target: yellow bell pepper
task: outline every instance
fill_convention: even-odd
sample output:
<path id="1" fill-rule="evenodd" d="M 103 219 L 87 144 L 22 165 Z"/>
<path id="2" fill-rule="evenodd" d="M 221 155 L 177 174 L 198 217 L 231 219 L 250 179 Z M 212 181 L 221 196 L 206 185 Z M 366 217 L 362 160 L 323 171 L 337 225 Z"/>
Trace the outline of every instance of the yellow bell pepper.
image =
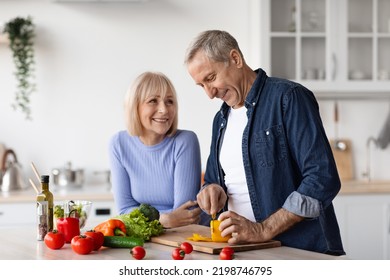
<path id="1" fill-rule="evenodd" d="M 210 242 L 213 240 L 209 237 L 206 237 L 196 233 L 192 233 L 194 234 L 190 237 L 186 238 L 188 240 L 195 241 L 195 242 L 199 241 Z"/>
<path id="2" fill-rule="evenodd" d="M 211 220 L 210 224 L 211 234 L 211 238 L 213 242 L 227 242 L 231 237 L 231 235 L 230 235 L 223 237 L 221 235 L 221 231 L 219 230 L 219 226 L 221 222 L 222 221 L 216 220 Z"/>

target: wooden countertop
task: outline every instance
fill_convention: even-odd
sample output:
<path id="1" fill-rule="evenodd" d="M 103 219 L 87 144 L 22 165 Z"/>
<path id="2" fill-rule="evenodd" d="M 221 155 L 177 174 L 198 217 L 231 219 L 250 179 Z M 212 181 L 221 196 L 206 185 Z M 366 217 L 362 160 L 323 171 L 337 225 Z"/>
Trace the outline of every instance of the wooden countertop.
<path id="1" fill-rule="evenodd" d="M 83 200 L 102 201 L 113 200 L 113 196 L 110 188 L 106 185 L 88 185 L 83 187 L 75 189 L 57 189 L 53 188 L 52 191 L 56 201 L 63 200 Z M 339 195 L 360 194 L 390 194 L 390 181 L 374 181 L 370 182 L 360 181 L 343 181 Z M 24 190 L 11 192 L 0 192 L 0 203 L 18 203 L 35 201 L 36 195 L 32 188 L 28 188 Z"/>
<path id="2" fill-rule="evenodd" d="M 68 189 L 60 188 L 51 188 L 55 201 L 68 200 L 90 200 L 92 201 L 113 200 L 113 196 L 110 188 L 106 185 L 89 185 L 79 188 Z M 36 193 L 31 187 L 24 190 L 9 192 L 0 192 L 0 203 L 11 203 L 32 202 L 36 200 Z"/>
<path id="3" fill-rule="evenodd" d="M 381 181 L 377 180 L 379 181 L 346 181 L 342 182 L 342 186 L 339 194 L 341 195 L 350 194 L 382 194 L 380 193 L 386 194 L 386 193 L 390 194 L 390 181 Z"/>
<path id="4" fill-rule="evenodd" d="M 45 242 L 36 240 L 36 231 L 34 227 L 27 227 L 0 228 L 0 239 L 2 242 L 2 248 L 0 252 L 0 260 L 132 260 L 128 249 L 116 248 L 102 248 L 98 251 L 93 252 L 87 255 L 79 255 L 72 251 L 70 244 L 65 244 L 63 248 L 59 250 L 52 250 L 46 247 Z M 344 256 L 338 257 L 282 246 L 276 248 L 264 249 L 242 252 L 236 252 L 235 260 L 331 260 L 337 260 L 348 259 Z M 145 260 L 171 260 L 171 254 L 173 247 L 147 242 L 144 246 L 147 253 Z M 218 260 L 220 256 L 198 252 L 194 252 L 186 256 L 186 260 Z"/>

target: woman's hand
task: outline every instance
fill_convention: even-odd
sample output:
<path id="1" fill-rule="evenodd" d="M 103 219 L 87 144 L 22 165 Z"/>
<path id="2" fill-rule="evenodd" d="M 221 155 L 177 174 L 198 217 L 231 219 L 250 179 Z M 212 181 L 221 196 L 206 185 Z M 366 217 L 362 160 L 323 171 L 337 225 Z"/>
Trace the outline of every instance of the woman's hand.
<path id="1" fill-rule="evenodd" d="M 164 228 L 170 228 L 183 226 L 191 224 L 198 224 L 200 220 L 201 209 L 197 205 L 197 201 L 188 201 L 182 204 L 181 206 L 169 213 L 164 213 L 160 215 L 160 222 Z"/>

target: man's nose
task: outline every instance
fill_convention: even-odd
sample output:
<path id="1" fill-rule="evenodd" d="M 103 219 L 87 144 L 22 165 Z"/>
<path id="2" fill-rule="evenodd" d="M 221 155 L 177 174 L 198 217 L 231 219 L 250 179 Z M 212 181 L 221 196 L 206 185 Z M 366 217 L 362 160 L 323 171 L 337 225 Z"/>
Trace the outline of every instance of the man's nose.
<path id="1" fill-rule="evenodd" d="M 207 85 L 203 87 L 205 88 L 204 89 L 206 93 L 209 97 L 211 99 L 215 98 L 217 90 L 216 92 L 216 89 L 214 87 Z"/>

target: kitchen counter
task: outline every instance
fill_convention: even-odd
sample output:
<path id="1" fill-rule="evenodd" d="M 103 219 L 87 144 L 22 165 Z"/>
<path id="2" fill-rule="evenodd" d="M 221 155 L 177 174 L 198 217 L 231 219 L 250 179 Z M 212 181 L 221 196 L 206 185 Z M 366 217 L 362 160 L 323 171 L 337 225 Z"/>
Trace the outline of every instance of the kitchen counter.
<path id="1" fill-rule="evenodd" d="M 103 201 L 113 201 L 113 196 L 110 187 L 107 185 L 87 185 L 80 188 L 68 189 L 54 188 L 50 189 L 53 193 L 55 201 L 68 200 L 80 200 Z M 348 194 L 371 194 L 390 193 L 390 181 L 374 181 L 370 182 L 360 181 L 343 181 L 339 195 Z M 24 190 L 11 192 L 0 192 L 0 203 L 31 202 L 35 201 L 36 197 L 36 192 L 30 187 Z"/>
<path id="2" fill-rule="evenodd" d="M 53 194 L 55 201 L 68 200 L 79 200 L 102 201 L 113 200 L 113 196 L 111 191 L 108 185 L 88 185 L 78 188 L 70 188 L 68 189 L 51 187 L 51 191 Z M 10 192 L 0 192 L 0 203 L 7 203 L 34 202 L 36 199 L 36 192 L 30 187 L 23 190 Z"/>
<path id="3" fill-rule="evenodd" d="M 92 205 L 88 219 L 87 224 L 92 225 L 117 214 L 112 193 L 108 185 L 103 184 L 99 185 L 87 185 L 80 188 L 66 189 L 57 189 L 53 187 L 51 188 L 54 198 L 54 202 L 57 203 L 68 200 L 83 200 L 92 201 Z M 23 190 L 5 193 L 5 192 L 0 193 L 0 228 L 5 227 L 12 226 L 31 225 L 35 224 L 36 218 L 36 193 L 31 186 L 30 188 Z"/>
<path id="4" fill-rule="evenodd" d="M 377 180 L 379 181 L 346 181 L 342 182 L 342 186 L 339 194 L 341 195 L 346 194 L 373 194 L 390 193 L 390 181 L 381 181 Z"/>
<path id="5" fill-rule="evenodd" d="M 99 251 L 95 251 L 87 255 L 79 255 L 72 251 L 70 244 L 65 244 L 63 248 L 59 250 L 52 250 L 46 247 L 44 241 L 37 241 L 35 228 L 31 226 L 24 227 L 0 228 L 0 239 L 2 242 L 2 248 L 0 252 L 0 260 L 130 260 L 132 259 L 129 253 L 129 249 L 102 247 Z M 282 246 L 277 248 L 263 249 L 236 253 L 236 260 L 308 260 L 343 260 L 348 259 L 344 256 L 338 257 Z M 146 250 L 146 260 L 171 260 L 172 247 L 148 242 L 143 246 Z M 191 254 L 186 256 L 186 260 L 218 260 L 218 255 L 213 255 L 194 251 Z"/>

